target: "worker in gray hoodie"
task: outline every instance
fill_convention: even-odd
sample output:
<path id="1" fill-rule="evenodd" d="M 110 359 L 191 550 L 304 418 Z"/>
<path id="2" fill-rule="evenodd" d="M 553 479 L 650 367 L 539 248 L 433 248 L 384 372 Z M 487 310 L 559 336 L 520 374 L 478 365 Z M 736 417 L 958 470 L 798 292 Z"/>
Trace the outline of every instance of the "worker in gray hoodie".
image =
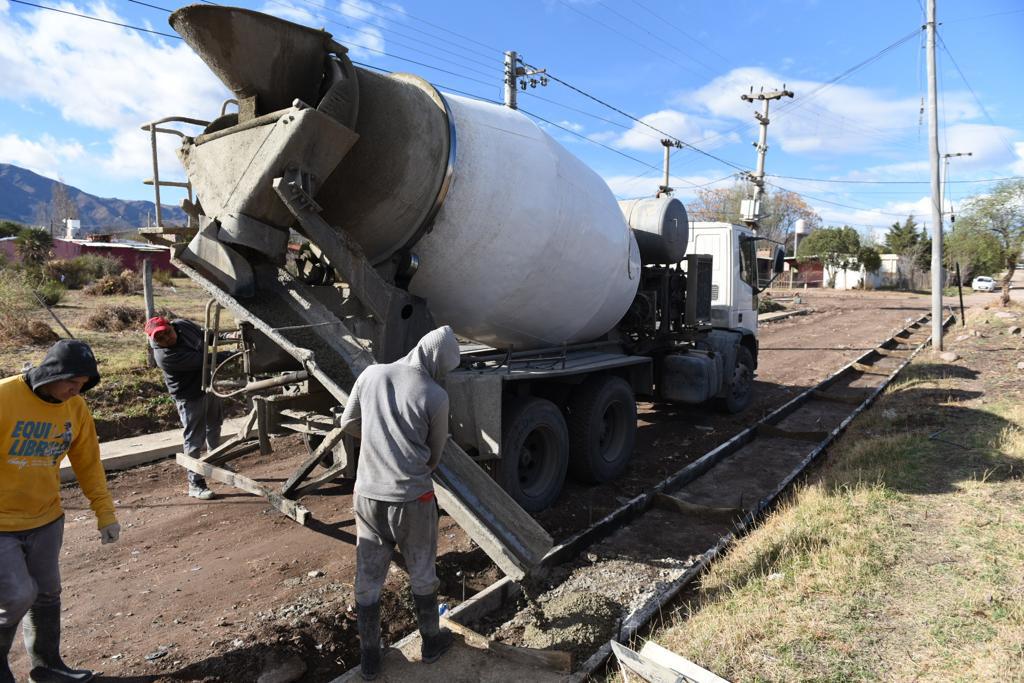
<path id="1" fill-rule="evenodd" d="M 361 438 L 354 495 L 357 540 L 357 562 L 355 586 L 361 658 L 361 672 L 364 680 L 374 680 L 380 671 L 380 592 L 386 578 L 395 545 L 399 547 L 408 569 L 422 642 L 421 658 L 426 664 L 437 660 L 451 646 L 452 633 L 439 627 L 437 592 L 439 584 L 436 573 L 437 511 L 431 475 L 439 462 L 448 437 L 449 398 L 440 381 L 461 362 L 458 342 L 451 328 L 446 325 L 425 335 L 405 357 L 392 363 L 369 366 L 357 379 L 339 425 L 348 434 Z"/>

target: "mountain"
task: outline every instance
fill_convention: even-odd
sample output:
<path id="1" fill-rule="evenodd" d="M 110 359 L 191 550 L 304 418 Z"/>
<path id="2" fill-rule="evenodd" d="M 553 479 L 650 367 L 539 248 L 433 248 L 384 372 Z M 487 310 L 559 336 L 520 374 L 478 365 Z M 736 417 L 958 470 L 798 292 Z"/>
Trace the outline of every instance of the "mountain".
<path id="1" fill-rule="evenodd" d="M 61 184 L 56 181 L 15 165 L 0 163 L 0 219 L 35 225 L 47 224 L 55 186 Z M 64 185 L 68 197 L 75 206 L 82 226 L 82 233 L 113 232 L 130 230 L 145 226 L 154 221 L 154 202 L 147 201 L 97 197 L 69 185 Z M 184 212 L 178 207 L 163 205 L 164 224 L 183 224 L 186 220 Z"/>

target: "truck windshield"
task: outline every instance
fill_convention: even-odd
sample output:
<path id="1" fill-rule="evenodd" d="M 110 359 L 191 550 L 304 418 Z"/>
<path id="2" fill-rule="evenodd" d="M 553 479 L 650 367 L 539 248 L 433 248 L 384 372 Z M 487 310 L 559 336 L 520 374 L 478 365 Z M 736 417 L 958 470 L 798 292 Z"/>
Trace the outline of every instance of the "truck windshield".
<path id="1" fill-rule="evenodd" d="M 758 287 L 756 239 L 742 234 L 739 239 L 739 258 L 741 279 L 756 290 Z"/>

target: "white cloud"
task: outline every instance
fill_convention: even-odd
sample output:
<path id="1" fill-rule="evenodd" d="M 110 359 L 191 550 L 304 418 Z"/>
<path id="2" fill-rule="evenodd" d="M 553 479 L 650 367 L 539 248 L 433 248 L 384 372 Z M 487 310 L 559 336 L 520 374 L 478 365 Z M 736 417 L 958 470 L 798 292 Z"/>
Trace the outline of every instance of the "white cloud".
<path id="1" fill-rule="evenodd" d="M 315 27 L 323 26 L 325 22 L 320 14 L 315 14 L 304 7 L 294 5 L 275 2 L 268 2 L 258 9 L 258 11 L 267 14 L 292 22 Z"/>
<path id="2" fill-rule="evenodd" d="M 13 164 L 30 170 L 47 177 L 55 179 L 61 175 L 61 168 L 66 162 L 77 160 L 84 155 L 85 151 L 81 144 L 74 140 L 61 142 L 49 135 L 44 135 L 37 141 L 22 138 L 15 134 L 0 136 L 0 162 Z"/>
<path id="3" fill-rule="evenodd" d="M 4 9 L 0 29 L 0 73 L 5 73 L 5 86 L 0 96 L 19 104 L 42 102 L 56 108 L 67 121 L 97 129 L 122 129 L 170 114 L 179 114 L 203 117 L 212 114 L 229 93 L 184 42 L 146 37 L 132 30 L 45 11 L 9 13 Z M 61 8 L 114 21 L 125 21 L 103 2 L 83 8 L 67 3 L 60 4 Z"/>
<path id="4" fill-rule="evenodd" d="M 682 141 L 691 142 L 698 140 L 709 140 L 708 144 L 701 144 L 702 148 L 711 148 L 723 142 L 735 140 L 734 136 L 724 135 L 715 132 L 707 120 L 675 109 L 664 109 L 640 117 L 643 124 L 637 123 L 622 135 L 612 136 L 612 145 L 621 148 L 646 151 L 660 150 L 662 146 L 660 141 L 664 136 L 651 128 L 654 128 Z"/>
<path id="5" fill-rule="evenodd" d="M 1015 175 L 1024 175 L 1024 142 L 1015 142 L 1014 147 L 1018 159 L 1011 165 L 1011 172 Z"/>

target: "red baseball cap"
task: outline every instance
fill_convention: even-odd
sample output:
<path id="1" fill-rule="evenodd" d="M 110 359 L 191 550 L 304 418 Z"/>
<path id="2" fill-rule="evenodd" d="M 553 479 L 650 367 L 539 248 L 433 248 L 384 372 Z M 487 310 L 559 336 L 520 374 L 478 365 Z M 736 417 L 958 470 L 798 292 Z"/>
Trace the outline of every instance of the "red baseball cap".
<path id="1" fill-rule="evenodd" d="M 165 330 L 172 329 L 171 323 L 165 318 L 161 316 L 156 316 L 149 319 L 145 324 L 144 331 L 149 338 L 153 338 L 158 333 Z"/>

